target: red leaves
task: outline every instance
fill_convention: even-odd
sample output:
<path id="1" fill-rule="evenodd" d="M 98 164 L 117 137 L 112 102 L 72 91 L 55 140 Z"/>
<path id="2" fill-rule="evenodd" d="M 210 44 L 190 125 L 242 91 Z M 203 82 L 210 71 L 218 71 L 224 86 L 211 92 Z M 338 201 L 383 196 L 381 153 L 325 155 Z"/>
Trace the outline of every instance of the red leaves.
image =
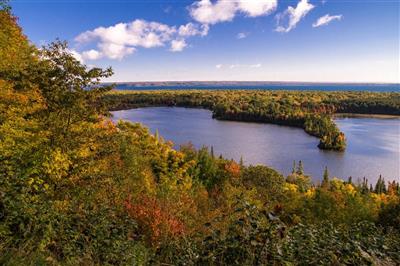
<path id="1" fill-rule="evenodd" d="M 172 237 L 173 238 L 181 235 L 185 233 L 185 226 L 171 211 L 171 206 L 165 201 L 163 201 L 152 196 L 141 194 L 133 201 L 130 196 L 125 202 L 125 206 L 130 216 L 136 220 L 140 228 L 144 231 L 145 235 L 149 236 L 149 240 L 152 245 L 157 245 L 162 241 Z"/>

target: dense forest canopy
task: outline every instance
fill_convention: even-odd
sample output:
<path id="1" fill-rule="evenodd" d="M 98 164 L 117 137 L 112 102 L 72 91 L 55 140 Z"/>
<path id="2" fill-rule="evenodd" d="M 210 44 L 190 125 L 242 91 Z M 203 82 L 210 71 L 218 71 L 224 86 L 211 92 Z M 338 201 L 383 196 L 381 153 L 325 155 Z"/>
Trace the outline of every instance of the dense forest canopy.
<path id="1" fill-rule="evenodd" d="M 105 105 L 104 97 L 111 88 L 99 85 L 100 78 L 111 76 L 112 69 L 87 68 L 69 54 L 67 44 L 59 41 L 39 49 L 30 44 L 7 5 L 0 1 L 0 175 L 0 265 L 266 265 L 374 264 L 379 265 L 398 265 L 400 261 L 400 188 L 397 181 L 386 182 L 382 176 L 374 187 L 365 180 L 359 184 L 332 178 L 326 168 L 322 184 L 312 184 L 304 173 L 302 163 L 295 163 L 291 174 L 286 177 L 265 166 L 245 166 L 239 162 L 217 157 L 205 147 L 198 151 L 188 144 L 175 151 L 172 145 L 139 124 L 121 122 L 114 124 L 107 118 L 112 107 Z M 187 104 L 196 98 L 213 107 L 215 97 L 227 97 L 226 106 L 230 110 L 233 106 L 228 91 L 218 95 L 211 93 L 187 96 Z M 237 111 L 242 112 L 259 105 L 274 109 L 273 103 L 260 101 L 256 96 L 246 110 L 249 99 L 245 99 Z M 277 114 L 285 115 L 286 101 L 297 102 L 296 97 L 288 96 L 276 106 Z M 289 109 L 288 118 L 304 117 L 303 108 Z M 181 96 L 169 94 L 171 102 L 183 98 L 184 92 Z M 330 101 L 341 101 L 343 96 L 332 94 Z M 156 100 L 164 97 L 142 94 L 146 97 Z M 349 95 L 349 107 L 353 103 Z"/>

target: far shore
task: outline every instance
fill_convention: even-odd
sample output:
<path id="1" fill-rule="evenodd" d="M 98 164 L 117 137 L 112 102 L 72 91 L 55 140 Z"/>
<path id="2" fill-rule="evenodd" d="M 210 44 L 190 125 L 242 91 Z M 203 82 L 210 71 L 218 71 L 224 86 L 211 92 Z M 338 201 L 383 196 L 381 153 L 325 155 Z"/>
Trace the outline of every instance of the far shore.
<path id="1" fill-rule="evenodd" d="M 359 118 L 372 118 L 389 119 L 400 119 L 400 116 L 396 115 L 377 114 L 366 114 L 348 113 L 335 113 L 334 112 L 333 117 L 340 117 Z"/>

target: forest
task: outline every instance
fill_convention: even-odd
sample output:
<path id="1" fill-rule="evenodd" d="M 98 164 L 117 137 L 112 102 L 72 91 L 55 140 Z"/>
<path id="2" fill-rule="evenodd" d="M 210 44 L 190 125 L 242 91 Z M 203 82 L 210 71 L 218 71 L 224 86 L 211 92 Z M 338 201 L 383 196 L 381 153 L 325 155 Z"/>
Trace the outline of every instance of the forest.
<path id="1" fill-rule="evenodd" d="M 164 104 L 212 108 L 216 117 L 233 114 L 254 119 L 269 119 L 311 128 L 316 136 L 336 137 L 324 123 L 334 126 L 329 118 L 324 122 L 307 122 L 308 116 L 325 117 L 333 112 L 368 112 L 368 105 L 375 106 L 374 112 L 399 114 L 398 94 L 326 93 L 303 93 L 257 92 L 253 94 L 222 92 L 171 92 L 116 95 L 111 86 L 101 85 L 100 80 L 113 74 L 112 69 L 91 68 L 82 64 L 72 56 L 65 42 L 57 41 L 40 48 L 33 46 L 24 34 L 10 8 L 4 1 L 0 3 L 0 265 L 400 265 L 400 187 L 398 182 L 379 177 L 377 184 L 371 184 L 366 180 L 341 180 L 331 176 L 326 168 L 320 184 L 312 183 L 304 172 L 302 161 L 294 162 L 291 175 L 285 176 L 264 165 L 248 165 L 216 156 L 206 147 L 197 150 L 190 144 L 174 149 L 173 144 L 139 124 L 125 122 L 111 123 L 109 109 Z M 278 101 L 263 101 L 264 97 L 276 97 Z"/>
<path id="2" fill-rule="evenodd" d="M 336 113 L 378 114 L 393 115 L 400 115 L 400 93 L 352 92 L 280 91 L 250 90 L 201 90 L 137 91 L 133 90 L 129 91 L 113 90 L 107 94 L 104 98 L 112 110 L 117 110 L 150 106 L 173 106 L 207 108 L 213 112 L 213 118 L 224 120 L 246 121 L 279 124 L 303 128 L 307 133 L 321 139 L 318 148 L 341 151 L 345 150 L 346 144 L 345 136 L 338 128 L 332 119 L 332 115 Z"/>

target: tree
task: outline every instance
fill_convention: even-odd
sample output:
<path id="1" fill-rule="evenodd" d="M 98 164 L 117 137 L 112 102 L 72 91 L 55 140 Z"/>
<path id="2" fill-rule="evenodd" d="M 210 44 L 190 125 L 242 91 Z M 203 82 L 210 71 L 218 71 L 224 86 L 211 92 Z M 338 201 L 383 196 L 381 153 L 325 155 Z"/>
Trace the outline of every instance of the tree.
<path id="1" fill-rule="evenodd" d="M 290 173 L 295 174 L 296 172 L 296 162 L 294 159 L 293 163 L 292 172 Z"/>
<path id="2" fill-rule="evenodd" d="M 352 176 L 349 176 L 347 183 L 350 184 L 352 184 Z"/>
<path id="3" fill-rule="evenodd" d="M 36 49 L 30 45 L 28 40 L 17 23 L 17 18 L 11 14 L 7 1 L 1 1 L 0 6 L 0 79 L 13 83 L 14 86 L 26 83 L 22 78 L 24 71 L 30 68 L 35 63 L 35 59 L 33 55 Z M 22 85 L 17 87 L 21 89 Z"/>
<path id="4" fill-rule="evenodd" d="M 245 168 L 242 173 L 242 179 L 243 183 L 248 189 L 255 188 L 259 193 L 260 197 L 266 197 L 269 199 L 277 199 L 281 194 L 283 190 L 284 179 L 283 176 L 276 171 L 270 168 L 263 166 L 260 165 L 256 166 L 250 166 Z"/>
<path id="5" fill-rule="evenodd" d="M 242 155 L 240 158 L 239 164 L 242 169 L 244 166 L 244 161 Z"/>
<path id="6" fill-rule="evenodd" d="M 46 112 L 42 114 L 43 123 L 52 131 L 51 144 L 65 149 L 77 136 L 71 133 L 71 128 L 75 125 L 87 122 L 95 122 L 99 121 L 101 115 L 108 115 L 108 112 L 104 104 L 100 100 L 103 95 L 113 87 L 100 84 L 101 79 L 108 77 L 113 74 L 111 68 L 104 70 L 97 68 L 93 68 L 89 69 L 74 58 L 70 53 L 66 42 L 56 41 L 38 51 L 38 55 L 41 59 L 35 68 L 29 68 L 24 78 L 30 80 L 37 86 L 45 100 L 47 107 Z"/>
<path id="7" fill-rule="evenodd" d="M 0 0 L 0 10 L 1 10 L 5 11 L 10 12 L 11 8 L 9 4 L 9 0 Z"/>
<path id="8" fill-rule="evenodd" d="M 301 160 L 300 159 L 296 173 L 299 175 L 304 175 L 304 170 L 303 165 Z"/>
<path id="9" fill-rule="evenodd" d="M 386 193 L 386 186 L 384 178 L 383 179 L 381 175 L 380 175 L 377 182 L 376 183 L 374 192 L 378 194 Z"/>
<path id="10" fill-rule="evenodd" d="M 323 178 L 321 186 L 324 188 L 329 188 L 329 174 L 327 166 L 326 166 L 324 170 Z"/>

